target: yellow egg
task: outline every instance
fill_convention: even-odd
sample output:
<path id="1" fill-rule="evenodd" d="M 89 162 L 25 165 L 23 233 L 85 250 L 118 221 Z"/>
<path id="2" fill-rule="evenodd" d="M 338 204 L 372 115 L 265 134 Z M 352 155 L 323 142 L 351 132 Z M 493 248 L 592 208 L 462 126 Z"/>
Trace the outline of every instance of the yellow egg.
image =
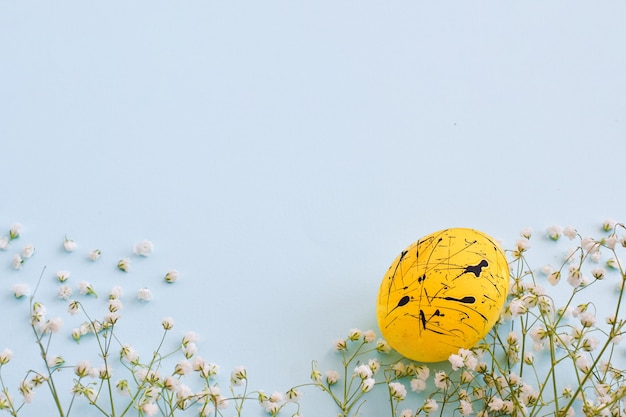
<path id="1" fill-rule="evenodd" d="M 509 268 L 504 252 L 494 239 L 479 231 L 466 228 L 451 228 L 425 236 L 405 249 L 394 261 L 385 275 L 379 291 L 377 303 L 377 319 L 382 334 L 391 347 L 407 358 L 423 362 L 436 362 L 445 360 L 460 349 L 472 347 L 486 335 L 498 319 L 507 297 L 509 282 Z"/>

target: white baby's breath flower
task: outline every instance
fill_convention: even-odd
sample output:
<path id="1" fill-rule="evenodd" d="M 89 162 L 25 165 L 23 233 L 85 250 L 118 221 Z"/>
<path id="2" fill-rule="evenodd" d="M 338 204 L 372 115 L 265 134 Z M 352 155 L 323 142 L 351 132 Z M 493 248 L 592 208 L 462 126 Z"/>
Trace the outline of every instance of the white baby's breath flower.
<path id="1" fill-rule="evenodd" d="M 391 346 L 383 339 L 379 339 L 376 344 L 376 351 L 387 354 L 391 352 Z"/>
<path id="2" fill-rule="evenodd" d="M 6 348 L 1 352 L 0 353 L 0 365 L 4 365 L 8 363 L 12 358 L 13 357 L 13 353 L 10 349 Z"/>
<path id="3" fill-rule="evenodd" d="M 526 227 L 520 231 L 520 235 L 524 238 L 526 239 L 530 239 L 532 235 L 533 231 L 531 227 Z"/>
<path id="4" fill-rule="evenodd" d="M 411 390 L 415 392 L 419 392 L 423 391 L 426 387 L 426 381 L 422 379 L 418 378 L 415 378 L 411 379 L 410 384 Z"/>
<path id="5" fill-rule="evenodd" d="M 123 306 L 122 302 L 120 299 L 116 298 L 110 298 L 108 302 L 108 310 L 111 312 L 117 312 L 121 310 L 122 310 Z"/>
<path id="6" fill-rule="evenodd" d="M 71 301 L 68 305 L 68 310 L 67 310 L 70 315 L 74 315 L 78 313 L 80 309 L 80 303 L 76 301 Z"/>
<path id="7" fill-rule="evenodd" d="M 189 374 L 192 370 L 192 364 L 187 360 L 181 360 L 176 364 L 174 374 L 183 376 Z"/>
<path id="8" fill-rule="evenodd" d="M 541 268 L 540 270 L 543 275 L 548 276 L 553 272 L 554 272 L 554 268 L 551 265 L 547 264 L 542 267 Z"/>
<path id="9" fill-rule="evenodd" d="M 548 275 L 547 279 L 549 283 L 553 286 L 557 285 L 559 283 L 561 276 L 561 272 L 559 271 L 554 271 Z"/>
<path id="10" fill-rule="evenodd" d="M 375 383 L 375 379 L 370 377 L 362 380 L 361 388 L 362 392 L 369 392 L 374 387 Z"/>
<path id="11" fill-rule="evenodd" d="M 399 401 L 400 401 L 404 400 L 407 394 L 407 392 L 406 388 L 402 383 L 396 382 L 390 382 L 388 385 L 390 394 L 393 398 Z"/>
<path id="12" fill-rule="evenodd" d="M 330 385 L 336 384 L 339 379 L 339 374 L 337 371 L 333 370 L 327 370 L 325 376 L 326 374 L 326 382 Z"/>
<path id="13" fill-rule="evenodd" d="M 594 268 L 591 272 L 591 273 L 594 278 L 599 280 L 604 279 L 604 278 L 606 275 L 606 271 L 604 268 L 598 267 L 599 268 Z"/>
<path id="14" fill-rule="evenodd" d="M 352 341 L 356 341 L 360 339 L 362 336 L 362 332 L 360 329 L 354 328 L 349 330 L 348 339 Z"/>
<path id="15" fill-rule="evenodd" d="M 22 225 L 19 223 L 15 223 L 10 227 L 9 232 L 9 239 L 12 240 L 18 238 L 21 234 L 22 229 Z"/>
<path id="16" fill-rule="evenodd" d="M 142 413 L 149 417 L 155 416 L 159 410 L 157 405 L 155 403 L 147 402 L 148 403 L 144 403 L 141 407 Z"/>
<path id="17" fill-rule="evenodd" d="M 434 382 L 436 387 L 443 390 L 447 390 L 449 387 L 451 382 L 450 379 L 445 372 L 446 371 L 440 371 L 435 374 L 434 378 Z"/>
<path id="18" fill-rule="evenodd" d="M 363 333 L 363 340 L 367 343 L 373 343 L 376 339 L 376 333 L 372 330 L 368 330 Z"/>
<path id="19" fill-rule="evenodd" d="M 243 366 L 237 366 L 231 373 L 231 383 L 235 386 L 239 386 L 244 384 L 244 383 L 247 379 L 247 371 L 245 367 Z"/>
<path id="20" fill-rule="evenodd" d="M 139 359 L 139 355 L 137 351 L 130 345 L 128 344 L 124 344 L 120 350 L 120 358 L 125 360 L 131 363 L 137 363 Z"/>
<path id="21" fill-rule="evenodd" d="M 422 407 L 422 409 L 425 413 L 430 414 L 437 411 L 439 407 L 438 403 L 432 398 L 427 398 L 429 399 L 426 399 L 424 404 Z"/>
<path id="22" fill-rule="evenodd" d="M 467 400 L 460 400 L 459 405 L 459 410 L 462 416 L 467 416 L 472 415 L 474 411 L 471 402 Z"/>
<path id="23" fill-rule="evenodd" d="M 58 298 L 65 300 L 68 300 L 71 296 L 73 292 L 70 286 L 68 285 L 64 285 L 59 288 L 58 294 Z"/>
<path id="24" fill-rule="evenodd" d="M 96 297 L 97 297 L 97 295 L 93 287 L 89 282 L 85 281 L 81 281 L 80 283 L 79 281 L 78 287 L 80 294 L 85 295 L 92 295 Z"/>
<path id="25" fill-rule="evenodd" d="M 578 353 L 576 357 L 575 363 L 577 368 L 584 372 L 588 372 L 590 370 L 591 364 L 589 358 L 586 354 Z"/>
<path id="26" fill-rule="evenodd" d="M 177 281 L 179 277 L 179 273 L 177 270 L 173 269 L 169 271 L 166 274 L 164 278 L 166 282 L 171 283 L 173 283 Z"/>
<path id="27" fill-rule="evenodd" d="M 0 250 L 5 250 L 8 248 L 9 242 L 9 238 L 5 236 L 1 236 L 3 237 L 0 237 Z"/>
<path id="28" fill-rule="evenodd" d="M 56 272 L 56 277 L 59 282 L 64 282 L 68 280 L 70 276 L 70 272 L 65 270 L 60 270 Z"/>
<path id="29" fill-rule="evenodd" d="M 491 411 L 497 411 L 502 410 L 504 406 L 504 402 L 501 398 L 497 397 L 495 397 L 491 399 L 491 400 L 488 404 L 490 412 Z"/>
<path id="30" fill-rule="evenodd" d="M 61 317 L 56 317 L 47 321 L 42 327 L 42 331 L 44 332 L 55 333 L 59 331 L 63 324 L 63 321 Z"/>
<path id="31" fill-rule="evenodd" d="M 617 223 L 617 221 L 613 219 L 609 218 L 605 220 L 604 221 L 602 225 L 602 230 L 606 232 L 610 231 L 614 229 Z"/>
<path id="32" fill-rule="evenodd" d="M 372 377 L 373 373 L 369 366 L 365 364 L 364 364 L 357 366 L 354 370 L 354 375 L 358 376 L 362 379 L 366 379 Z"/>
<path id="33" fill-rule="evenodd" d="M 19 283 L 20 284 L 15 284 L 12 289 L 13 291 L 14 297 L 19 299 L 30 295 L 30 290 L 27 284 Z"/>
<path id="34" fill-rule="evenodd" d="M 521 252 L 526 252 L 531 246 L 530 242 L 528 239 L 522 238 L 523 239 L 518 239 L 516 242 L 516 248 L 518 252 L 523 253 Z"/>
<path id="35" fill-rule="evenodd" d="M 576 236 L 577 234 L 577 230 L 572 226 L 568 226 L 564 229 L 563 230 L 563 235 L 567 237 L 569 240 L 573 240 Z"/>
<path id="36" fill-rule="evenodd" d="M 154 245 L 151 241 L 147 240 L 143 240 L 140 242 L 135 244 L 133 248 L 133 252 L 138 255 L 145 256 L 149 256 L 153 250 Z"/>
<path id="37" fill-rule="evenodd" d="M 347 340 L 345 339 L 337 339 L 336 341 L 335 339 L 334 346 L 335 350 L 339 351 L 343 351 L 347 350 Z"/>
<path id="38" fill-rule="evenodd" d="M 114 286 L 111 290 L 109 294 L 109 299 L 121 299 L 123 295 L 123 291 L 122 287 L 118 286 Z"/>
<path id="39" fill-rule="evenodd" d="M 174 321 L 172 317 L 167 317 L 162 320 L 162 325 L 165 330 L 171 330 L 174 326 Z"/>
<path id="40" fill-rule="evenodd" d="M 24 261 L 20 255 L 19 254 L 15 254 L 12 259 L 12 264 L 13 268 L 17 270 L 22 268 Z"/>
<path id="41" fill-rule="evenodd" d="M 124 258 L 120 260 L 117 265 L 118 269 L 124 272 L 128 272 L 130 268 L 130 259 L 128 258 Z"/>
<path id="42" fill-rule="evenodd" d="M 72 252 L 76 250 L 77 246 L 76 242 L 66 237 L 63 244 L 64 249 L 68 252 Z"/>
<path id="43" fill-rule="evenodd" d="M 25 245 L 22 250 L 21 255 L 23 259 L 26 259 L 31 258 L 35 251 L 35 247 L 31 244 L 27 244 L 29 245 Z"/>
<path id="44" fill-rule="evenodd" d="M 549 226 L 546 230 L 547 235 L 551 240 L 555 240 L 555 241 L 559 239 L 563 233 L 563 229 L 560 226 L 556 225 L 551 225 L 553 226 Z"/>
<path id="45" fill-rule="evenodd" d="M 190 343 L 194 343 L 198 341 L 199 337 L 197 333 L 192 331 L 189 331 L 183 336 L 182 343 L 183 346 L 187 346 Z"/>
<path id="46" fill-rule="evenodd" d="M 144 287 L 139 289 L 137 294 L 137 298 L 141 301 L 143 301 L 147 302 L 152 300 L 152 294 L 150 290 L 149 289 Z"/>
<path id="47" fill-rule="evenodd" d="M 185 358 L 189 359 L 194 356 L 197 352 L 197 347 L 196 343 L 192 342 L 183 345 L 183 353 L 185 357 Z"/>
<path id="48" fill-rule="evenodd" d="M 90 251 L 87 256 L 89 260 L 94 261 L 98 260 L 101 256 L 102 252 L 98 249 L 93 249 L 95 250 Z"/>

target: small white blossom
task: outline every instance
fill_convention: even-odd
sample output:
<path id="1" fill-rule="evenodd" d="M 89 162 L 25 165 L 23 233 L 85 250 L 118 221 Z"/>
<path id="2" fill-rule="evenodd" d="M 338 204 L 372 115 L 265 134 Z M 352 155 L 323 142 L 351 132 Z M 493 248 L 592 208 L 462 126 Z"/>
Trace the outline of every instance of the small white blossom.
<path id="1" fill-rule="evenodd" d="M 516 242 L 516 248 L 519 253 L 524 252 L 530 249 L 531 245 L 529 240 L 524 238 L 522 239 L 518 239 Z"/>
<path id="2" fill-rule="evenodd" d="M 188 359 L 194 356 L 197 352 L 197 347 L 196 343 L 192 342 L 190 342 L 186 344 L 183 344 L 183 352 L 184 356 Z"/>
<path id="3" fill-rule="evenodd" d="M 92 295 L 96 297 L 97 297 L 97 295 L 93 287 L 89 282 L 85 281 L 81 281 L 80 283 L 79 281 L 78 287 L 80 294 L 85 295 Z"/>
<path id="4" fill-rule="evenodd" d="M 330 385 L 336 384 L 339 379 L 339 374 L 337 371 L 333 370 L 330 370 L 326 371 L 326 382 Z"/>
<path id="5" fill-rule="evenodd" d="M 604 221 L 602 225 L 602 230 L 606 232 L 610 231 L 614 229 L 617 223 L 617 221 L 613 219 L 609 218 Z"/>
<path id="6" fill-rule="evenodd" d="M 60 270 L 56 272 L 56 277 L 59 282 L 65 282 L 70 276 L 70 272 L 65 270 Z"/>
<path id="7" fill-rule="evenodd" d="M 238 386 L 243 385 L 244 381 L 248 380 L 247 379 L 247 372 L 245 367 L 243 366 L 237 366 L 231 373 L 231 382 L 234 386 Z"/>
<path id="8" fill-rule="evenodd" d="M 182 341 L 182 346 L 186 346 L 190 343 L 194 343 L 198 341 L 199 337 L 196 332 L 190 331 L 185 334 Z"/>
<path id="9" fill-rule="evenodd" d="M 63 244 L 65 251 L 69 252 L 73 252 L 77 247 L 77 246 L 76 242 L 66 237 Z"/>
<path id="10" fill-rule="evenodd" d="M 520 231 L 520 235 L 524 238 L 526 239 L 530 239 L 532 235 L 533 231 L 531 227 L 526 227 Z"/>
<path id="11" fill-rule="evenodd" d="M 548 282 L 553 286 L 557 285 L 559 283 L 561 276 L 561 272 L 559 271 L 555 271 L 551 273 L 550 273 L 547 278 Z"/>
<path id="12" fill-rule="evenodd" d="M 68 285 L 64 285 L 59 288 L 58 294 L 58 298 L 65 300 L 68 300 L 71 296 L 73 292 L 70 286 Z"/>
<path id="13" fill-rule="evenodd" d="M 24 262 L 24 261 L 20 255 L 19 254 L 15 254 L 12 259 L 12 265 L 14 269 L 21 269 Z"/>
<path id="14" fill-rule="evenodd" d="M 588 372 L 590 370 L 591 364 L 588 356 L 584 354 L 580 353 L 576 356 L 576 358 L 575 363 L 577 368 L 584 372 Z"/>
<path id="15" fill-rule="evenodd" d="M 362 379 L 366 379 L 372 377 L 373 373 L 369 366 L 365 364 L 364 364 L 357 366 L 354 370 L 354 375 L 358 376 Z"/>
<path id="16" fill-rule="evenodd" d="M 124 272 L 128 272 L 128 271 L 130 268 L 130 259 L 128 258 L 124 258 L 120 260 L 117 265 L 118 269 Z"/>
<path id="17" fill-rule="evenodd" d="M 147 402 L 148 403 L 144 403 L 141 407 L 142 411 L 146 416 L 151 417 L 156 415 L 159 410 L 157 405 L 155 403 Z"/>
<path id="18" fill-rule="evenodd" d="M 400 401 L 405 399 L 407 392 L 406 388 L 402 383 L 396 382 L 390 382 L 388 385 L 390 394 L 393 398 Z"/>
<path id="19" fill-rule="evenodd" d="M 569 240 L 573 240 L 576 236 L 577 234 L 577 230 L 572 226 L 567 226 L 563 231 L 563 235 L 567 237 Z"/>
<path id="20" fill-rule="evenodd" d="M 44 332 L 55 333 L 59 331 L 62 326 L 63 322 L 62 318 L 61 317 L 57 317 L 49 320 L 43 325 L 41 330 Z"/>
<path id="21" fill-rule="evenodd" d="M 9 238 L 5 236 L 1 236 L 3 237 L 0 237 L 0 250 L 5 250 L 8 248 L 9 242 Z"/>
<path id="22" fill-rule="evenodd" d="M 35 250 L 34 246 L 31 244 L 29 244 L 23 247 L 21 255 L 23 259 L 26 259 L 32 257 L 33 253 L 34 255 Z"/>
<path id="23" fill-rule="evenodd" d="M 366 343 L 372 343 L 375 341 L 376 337 L 376 335 L 374 331 L 372 330 L 368 330 L 363 333 L 363 338 Z"/>
<path id="24" fill-rule="evenodd" d="M 98 249 L 93 249 L 95 250 L 90 251 L 88 255 L 87 256 L 89 260 L 94 261 L 98 260 L 101 256 L 102 252 Z"/>
<path id="25" fill-rule="evenodd" d="M 8 363 L 12 358 L 13 357 L 13 353 L 10 349 L 6 348 L 1 352 L 0 353 L 0 365 L 4 365 Z"/>
<path id="26" fill-rule="evenodd" d="M 400 413 L 400 417 L 414 417 L 413 411 L 410 409 L 405 409 Z"/>
<path id="27" fill-rule="evenodd" d="M 361 390 L 364 392 L 368 392 L 372 389 L 375 384 L 375 379 L 370 377 L 362 380 Z"/>
<path id="28" fill-rule="evenodd" d="M 460 400 L 459 405 L 459 409 L 462 416 L 467 416 L 472 415 L 474 411 L 471 402 L 467 400 Z"/>
<path id="29" fill-rule="evenodd" d="M 174 326 L 174 322 L 173 318 L 169 317 L 163 318 L 162 325 L 165 330 L 171 330 Z"/>
<path id="30" fill-rule="evenodd" d="M 412 391 L 415 392 L 419 392 L 423 391 L 426 387 L 426 381 L 422 379 L 418 378 L 412 378 L 410 382 L 410 386 Z"/>
<path id="31" fill-rule="evenodd" d="M 422 408 L 425 413 L 429 414 L 438 410 L 439 406 L 437 402 L 432 398 L 425 399 L 425 403 Z"/>
<path id="32" fill-rule="evenodd" d="M 149 256 L 152 251 L 154 246 L 152 242 L 148 240 L 144 240 L 140 242 L 135 244 L 133 248 L 133 252 L 138 255 L 145 256 Z"/>
<path id="33" fill-rule="evenodd" d="M 590 327 L 594 325 L 596 321 L 596 315 L 589 311 L 587 311 L 578 315 L 578 318 L 583 326 L 586 327 Z"/>
<path id="34" fill-rule="evenodd" d="M 22 229 L 22 225 L 19 223 L 15 223 L 10 227 L 9 232 L 9 239 L 12 240 L 17 238 L 20 236 Z"/>
<path id="35" fill-rule="evenodd" d="M 109 299 L 119 299 L 121 298 L 123 294 L 123 290 L 122 287 L 118 286 L 114 286 L 111 290 L 109 294 Z"/>
<path id="36" fill-rule="evenodd" d="M 71 301 L 68 306 L 68 310 L 67 310 L 70 315 L 74 315 L 78 313 L 80 309 L 80 303 L 76 301 Z"/>
<path id="37" fill-rule="evenodd" d="M 169 271 L 168 271 L 165 276 L 165 281 L 169 283 L 173 283 L 177 281 L 179 277 L 179 273 L 177 270 L 173 269 Z"/>
<path id="38" fill-rule="evenodd" d="M 547 264 L 548 265 L 544 265 L 541 269 L 541 273 L 546 276 L 548 276 L 552 273 L 554 272 L 554 268 L 551 265 Z"/>
<path id="39" fill-rule="evenodd" d="M 152 300 L 152 295 L 151 291 L 147 288 L 144 287 L 139 289 L 137 294 L 137 298 L 142 301 L 146 301 L 147 302 Z"/>
<path id="40" fill-rule="evenodd" d="M 360 329 L 354 328 L 352 329 L 350 329 L 349 332 L 348 339 L 352 341 L 356 341 L 360 339 L 362 335 L 362 331 Z"/>
<path id="41" fill-rule="evenodd" d="M 552 240 L 558 240 L 561 236 L 563 234 L 563 230 L 560 226 L 556 225 L 552 225 L 546 229 L 547 236 Z"/>
<path id="42" fill-rule="evenodd" d="M 30 294 L 30 290 L 27 284 L 14 284 L 12 290 L 13 288 L 14 297 L 19 299 L 20 298 L 31 295 Z"/>
<path id="43" fill-rule="evenodd" d="M 440 389 L 447 390 L 450 385 L 451 382 L 449 378 L 446 374 L 445 371 L 440 371 L 435 374 L 434 379 L 435 386 Z"/>
<path id="44" fill-rule="evenodd" d="M 334 342 L 334 346 L 335 350 L 339 351 L 343 351 L 347 350 L 347 340 L 345 339 L 338 339 Z"/>
<path id="45" fill-rule="evenodd" d="M 504 402 L 501 398 L 497 397 L 494 397 L 488 404 L 490 412 L 491 411 L 497 411 L 502 410 L 504 406 Z"/>
<path id="46" fill-rule="evenodd" d="M 181 360 L 176 365 L 174 373 L 177 375 L 187 375 L 192 369 L 192 365 L 189 361 L 185 360 Z"/>
<path id="47" fill-rule="evenodd" d="M 606 271 L 604 268 L 598 267 L 599 268 L 594 268 L 591 272 L 592 276 L 596 279 L 600 280 L 604 278 L 606 275 Z"/>

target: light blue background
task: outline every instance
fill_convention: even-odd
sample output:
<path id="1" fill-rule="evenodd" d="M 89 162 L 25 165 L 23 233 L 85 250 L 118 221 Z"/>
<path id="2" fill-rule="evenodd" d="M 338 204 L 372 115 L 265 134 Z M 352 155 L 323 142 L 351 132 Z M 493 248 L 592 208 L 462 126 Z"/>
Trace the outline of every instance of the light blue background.
<path id="1" fill-rule="evenodd" d="M 0 227 L 6 231 L 13 222 L 24 223 L 23 235 L 7 253 L 0 253 L 3 307 L 18 308 L 9 291 L 14 282 L 35 282 L 44 264 L 48 275 L 67 266 L 98 283 L 104 295 L 113 282 L 128 287 L 129 294 L 145 284 L 152 289 L 156 300 L 145 308 L 148 322 L 137 324 L 143 335 L 136 344 L 149 352 L 163 316 L 173 315 L 181 332 L 193 329 L 200 333 L 203 356 L 220 364 L 226 375 L 236 364 L 248 365 L 252 386 L 272 391 L 308 380 L 310 360 L 330 358 L 330 343 L 352 327 L 375 328 L 375 299 L 383 274 L 399 251 L 421 236 L 446 227 L 463 226 L 484 230 L 511 248 L 521 228 L 530 225 L 539 231 L 554 223 L 592 230 L 608 216 L 624 221 L 624 155 L 626 151 L 626 4 L 616 1 L 492 2 L 290 2 L 135 1 L 131 2 L 16 2 L 0 2 L 0 164 L 2 175 Z M 115 270 L 115 263 L 145 237 L 155 242 L 155 253 L 148 259 L 133 258 L 133 270 L 125 275 Z M 25 243 L 34 243 L 38 251 L 20 272 L 10 268 L 11 255 Z M 10 333 L 21 326 L 10 322 L 0 336 L 0 349 L 9 344 L 15 351 L 31 342 Z M 174 287 L 163 284 L 159 275 L 172 267 L 180 270 L 181 280 Z M 83 255 L 95 246 L 103 249 L 102 265 L 88 265 Z M 68 256 L 60 248 L 66 234 L 80 244 L 77 252 Z M 304 415 L 336 414 L 319 403 L 303 409 Z"/>

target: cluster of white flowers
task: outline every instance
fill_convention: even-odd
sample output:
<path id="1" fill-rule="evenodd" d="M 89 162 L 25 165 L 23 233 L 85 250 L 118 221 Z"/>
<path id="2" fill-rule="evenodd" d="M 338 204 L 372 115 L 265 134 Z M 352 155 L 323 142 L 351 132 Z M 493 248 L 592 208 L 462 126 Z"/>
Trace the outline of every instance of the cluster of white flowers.
<path id="1" fill-rule="evenodd" d="M 12 284 L 12 292 L 15 299 L 29 299 L 29 324 L 42 354 L 44 371 L 31 370 L 15 387 L 22 404 L 13 398 L 2 377 L 3 368 L 12 364 L 13 352 L 7 347 L 0 352 L 0 408 L 16 417 L 24 405 L 33 401 L 37 392 L 47 385 L 61 415 L 65 415 L 53 379 L 63 376 L 63 369 L 73 369 L 72 404 L 79 396 L 85 405 L 95 407 L 105 414 L 116 404 L 124 401 L 142 416 L 173 415 L 192 409 L 199 416 L 222 415 L 232 409 L 240 417 L 244 402 L 253 399 L 267 415 L 274 417 L 287 407 L 293 407 L 292 416 L 299 417 L 303 386 L 310 385 L 328 394 L 341 417 L 358 415 L 372 391 L 384 390 L 390 403 L 392 417 L 415 417 L 425 415 L 495 416 L 516 415 L 523 416 L 559 415 L 617 416 L 626 414 L 626 370 L 618 361 L 623 354 L 620 345 L 626 331 L 626 322 L 620 309 L 626 286 L 626 273 L 620 260 L 626 247 L 626 227 L 610 218 L 601 224 L 602 237 L 582 237 L 574 226 L 551 226 L 536 235 L 531 227 L 524 228 L 510 252 L 511 280 L 509 295 L 500 319 L 490 333 L 475 346 L 460 349 L 443 363 L 427 365 L 402 359 L 372 330 L 349 329 L 346 337 L 334 341 L 334 348 L 342 364 L 320 371 L 314 361 L 309 382 L 283 391 L 248 391 L 248 370 L 243 366 L 236 366 L 227 377 L 228 391 L 220 386 L 220 366 L 199 356 L 198 334 L 188 331 L 169 352 L 165 339 L 176 326 L 173 317 L 164 317 L 160 323 L 164 335 L 157 349 L 144 356 L 129 343 L 122 343 L 115 332 L 125 319 L 122 287 L 113 286 L 105 300 L 99 299 L 93 285 L 80 277 L 79 270 L 58 269 L 51 281 L 56 283 L 56 301 L 62 300 L 70 316 L 81 314 L 86 318 L 71 330 L 71 336 L 83 346 L 96 347 L 100 363 L 93 367 L 88 360 L 73 361 L 50 350 L 52 337 L 63 331 L 64 319 L 49 313 L 44 304 L 36 300 L 39 282 L 33 293 L 25 283 Z M 579 244 L 561 251 L 565 254 L 538 268 L 529 267 L 534 248 L 547 244 L 558 247 L 565 240 Z M 118 270 L 129 273 L 132 256 L 138 264 L 155 250 L 151 241 L 144 240 L 133 245 L 133 254 L 117 262 Z M 35 247 L 29 243 L 13 254 L 12 266 L 20 270 L 35 253 Z M 22 225 L 16 224 L 9 229 L 8 236 L 0 237 L 0 250 L 11 252 L 12 242 L 22 236 Z M 105 311 L 97 317 L 87 313 L 88 305 L 105 302 Z M 146 286 L 137 290 L 138 301 L 151 301 L 154 295 Z M 175 283 L 179 277 L 178 270 L 172 269 L 161 275 L 166 283 Z M 77 252 L 78 244 L 66 236 L 62 246 L 67 253 Z M 616 290 L 608 294 L 588 291 L 613 282 Z M 87 258 L 95 262 L 103 253 L 97 249 L 89 252 Z M 604 320 L 597 318 L 601 309 L 612 309 Z M 585 293 L 596 298 L 584 299 Z"/>

